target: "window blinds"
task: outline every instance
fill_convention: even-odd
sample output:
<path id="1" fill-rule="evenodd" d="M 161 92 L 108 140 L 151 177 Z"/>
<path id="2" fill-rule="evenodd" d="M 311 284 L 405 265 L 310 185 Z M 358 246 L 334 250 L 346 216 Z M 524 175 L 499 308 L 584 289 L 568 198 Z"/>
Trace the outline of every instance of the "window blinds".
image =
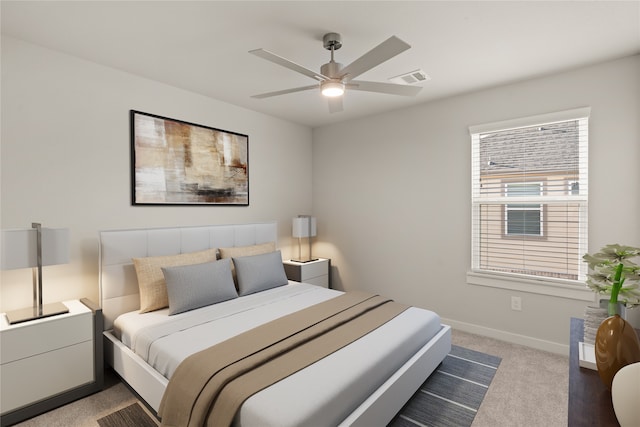
<path id="1" fill-rule="evenodd" d="M 472 146 L 472 271 L 487 271 L 575 280 L 584 280 L 586 266 L 581 257 L 587 251 L 588 155 L 588 109 L 579 109 L 510 122 L 470 127 Z"/>

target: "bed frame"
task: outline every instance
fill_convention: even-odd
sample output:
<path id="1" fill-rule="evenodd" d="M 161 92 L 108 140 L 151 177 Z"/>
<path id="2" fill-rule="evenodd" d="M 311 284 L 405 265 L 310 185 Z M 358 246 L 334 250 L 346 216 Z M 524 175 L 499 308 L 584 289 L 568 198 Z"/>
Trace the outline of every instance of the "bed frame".
<path id="1" fill-rule="evenodd" d="M 132 258 L 186 253 L 213 248 L 243 246 L 277 241 L 277 222 L 250 224 L 116 230 L 101 231 L 99 238 L 99 275 L 100 299 L 104 320 L 105 360 L 156 413 L 168 381 L 118 340 L 112 333 L 113 322 L 118 315 L 139 309 L 139 296 L 137 280 Z M 366 400 L 341 425 L 367 426 L 387 424 L 451 350 L 451 332 L 449 326 L 443 325 L 437 335 L 422 348 Z"/>

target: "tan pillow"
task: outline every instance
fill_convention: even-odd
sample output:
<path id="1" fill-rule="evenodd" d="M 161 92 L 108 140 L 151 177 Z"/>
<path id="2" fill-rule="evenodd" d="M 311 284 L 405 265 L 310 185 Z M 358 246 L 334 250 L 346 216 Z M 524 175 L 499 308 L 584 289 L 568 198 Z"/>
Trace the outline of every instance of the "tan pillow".
<path id="1" fill-rule="evenodd" d="M 185 265 L 190 265 L 216 261 L 216 249 L 209 249 L 202 251 L 175 255 L 138 258 L 133 258 L 133 260 L 138 280 L 140 296 L 140 313 L 149 312 L 167 307 L 169 304 L 166 284 L 162 270 L 163 267 L 173 267 Z"/>
<path id="2" fill-rule="evenodd" d="M 224 248 L 219 248 L 220 257 L 221 259 L 228 258 L 236 258 L 246 256 L 259 255 L 276 251 L 275 242 L 264 243 L 255 245 Z M 232 275 L 237 289 L 238 285 L 234 263 L 231 262 Z"/>

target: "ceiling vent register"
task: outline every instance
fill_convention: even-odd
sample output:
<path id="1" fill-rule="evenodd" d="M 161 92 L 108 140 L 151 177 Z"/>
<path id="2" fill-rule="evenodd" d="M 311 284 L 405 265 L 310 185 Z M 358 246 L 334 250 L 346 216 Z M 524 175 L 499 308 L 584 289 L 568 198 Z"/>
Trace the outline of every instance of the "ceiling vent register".
<path id="1" fill-rule="evenodd" d="M 423 70 L 419 69 L 414 71 L 396 76 L 388 79 L 392 82 L 398 84 L 410 85 L 420 83 L 427 81 L 431 79 Z"/>

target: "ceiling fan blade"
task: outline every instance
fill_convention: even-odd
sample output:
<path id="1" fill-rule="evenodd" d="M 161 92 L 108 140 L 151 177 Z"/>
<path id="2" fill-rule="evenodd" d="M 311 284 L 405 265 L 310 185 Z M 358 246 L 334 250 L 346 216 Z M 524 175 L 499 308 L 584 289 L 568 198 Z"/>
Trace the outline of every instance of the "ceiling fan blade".
<path id="1" fill-rule="evenodd" d="M 422 87 L 418 86 L 412 86 L 389 83 L 362 81 L 352 81 L 346 85 L 349 90 L 356 90 L 381 93 L 404 96 L 415 96 L 421 91 Z"/>
<path id="2" fill-rule="evenodd" d="M 267 60 L 312 78 L 316 80 L 321 81 L 329 79 L 329 78 L 321 74 L 306 68 L 278 55 L 263 49 L 257 49 L 249 51 L 250 53 Z"/>
<path id="3" fill-rule="evenodd" d="M 341 70 L 341 74 L 345 76 L 344 81 L 349 81 L 369 70 L 386 61 L 411 47 L 410 45 L 395 36 L 393 36 L 388 39 L 365 54 Z"/>
<path id="4" fill-rule="evenodd" d="M 314 89 L 318 89 L 319 86 L 317 85 L 313 85 L 288 89 L 277 91 L 265 93 L 251 96 L 253 98 L 261 99 L 265 98 L 292 93 Z"/>
<path id="5" fill-rule="evenodd" d="M 343 111 L 343 105 L 342 96 L 337 96 L 339 97 L 334 97 L 328 98 L 328 102 L 329 110 L 330 113 L 334 113 Z"/>

